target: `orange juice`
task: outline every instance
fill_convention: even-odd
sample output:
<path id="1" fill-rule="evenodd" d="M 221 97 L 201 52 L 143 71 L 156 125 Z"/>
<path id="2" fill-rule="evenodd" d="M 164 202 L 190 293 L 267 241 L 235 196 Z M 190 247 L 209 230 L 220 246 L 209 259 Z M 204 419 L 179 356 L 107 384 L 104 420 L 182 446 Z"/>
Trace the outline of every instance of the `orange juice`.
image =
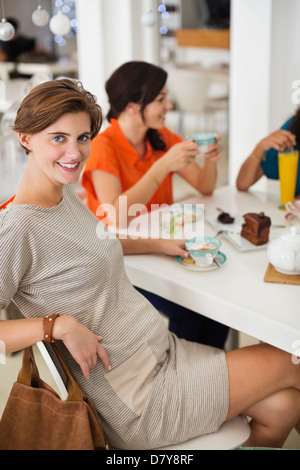
<path id="1" fill-rule="evenodd" d="M 284 206 L 288 202 L 293 202 L 295 195 L 296 184 L 299 153 L 298 151 L 292 150 L 294 151 L 278 152 L 279 168 L 280 189 L 281 193 L 281 202 Z"/>

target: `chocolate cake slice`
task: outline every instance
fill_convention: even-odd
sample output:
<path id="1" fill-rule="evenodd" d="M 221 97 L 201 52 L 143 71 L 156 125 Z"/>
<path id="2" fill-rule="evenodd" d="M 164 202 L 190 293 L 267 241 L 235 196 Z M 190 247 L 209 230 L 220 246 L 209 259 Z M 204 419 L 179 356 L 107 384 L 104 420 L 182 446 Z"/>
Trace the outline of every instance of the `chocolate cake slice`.
<path id="1" fill-rule="evenodd" d="M 257 246 L 265 244 L 269 241 L 269 234 L 271 223 L 271 219 L 262 212 L 258 213 L 248 213 L 243 216 L 245 221 L 242 227 L 241 236 L 246 239 L 253 244 Z"/>

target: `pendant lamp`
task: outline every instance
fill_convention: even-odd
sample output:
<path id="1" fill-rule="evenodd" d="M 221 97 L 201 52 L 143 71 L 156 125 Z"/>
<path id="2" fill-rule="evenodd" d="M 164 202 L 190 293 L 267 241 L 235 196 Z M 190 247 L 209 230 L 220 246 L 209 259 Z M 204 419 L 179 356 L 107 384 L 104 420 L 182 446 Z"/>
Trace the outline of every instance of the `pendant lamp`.
<path id="1" fill-rule="evenodd" d="M 71 27 L 70 18 L 66 15 L 60 10 L 59 10 L 57 14 L 51 18 L 49 25 L 51 32 L 56 35 L 61 35 L 61 36 L 65 35 L 70 31 Z"/>
<path id="2" fill-rule="evenodd" d="M 0 40 L 4 41 L 8 41 L 12 39 L 15 33 L 15 30 L 12 24 L 8 22 L 7 21 L 5 18 L 4 11 L 4 7 L 3 0 L 2 1 L 2 19 L 0 25 Z"/>
<path id="3" fill-rule="evenodd" d="M 33 23 L 37 26 L 42 27 L 48 24 L 50 17 L 50 16 L 47 10 L 45 9 L 40 5 L 39 4 L 37 8 L 32 14 L 32 19 Z"/>

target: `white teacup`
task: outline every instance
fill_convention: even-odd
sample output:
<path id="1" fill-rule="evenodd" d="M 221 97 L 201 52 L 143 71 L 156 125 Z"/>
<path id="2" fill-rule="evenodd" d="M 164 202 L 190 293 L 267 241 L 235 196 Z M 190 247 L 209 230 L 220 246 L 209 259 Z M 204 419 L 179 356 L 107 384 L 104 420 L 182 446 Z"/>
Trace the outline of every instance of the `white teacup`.
<path id="1" fill-rule="evenodd" d="M 186 241 L 186 248 L 189 253 L 190 257 L 194 260 L 197 265 L 208 266 L 212 265 L 213 261 L 217 254 L 221 245 L 221 243 L 219 239 L 211 237 L 194 237 L 194 238 Z"/>
<path id="2" fill-rule="evenodd" d="M 216 142 L 217 134 L 213 133 L 205 132 L 207 133 L 198 133 L 188 136 L 188 139 L 193 139 L 196 144 L 198 145 L 199 153 L 200 156 L 204 156 L 206 152 L 208 152 L 211 144 L 217 143 Z"/>

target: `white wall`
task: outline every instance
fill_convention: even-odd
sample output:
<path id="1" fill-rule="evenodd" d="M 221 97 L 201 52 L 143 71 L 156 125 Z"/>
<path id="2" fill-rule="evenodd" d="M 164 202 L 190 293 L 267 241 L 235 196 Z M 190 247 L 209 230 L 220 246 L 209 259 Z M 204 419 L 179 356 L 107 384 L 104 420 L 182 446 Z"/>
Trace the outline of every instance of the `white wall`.
<path id="1" fill-rule="evenodd" d="M 103 15 L 102 3 L 97 0 L 82 0 L 77 0 L 76 5 L 76 15 L 78 20 L 77 39 L 78 67 L 78 76 L 88 90 L 98 97 L 98 101 L 101 106 L 106 102 L 106 95 L 104 89 L 104 84 L 106 75 L 105 70 L 105 60 L 104 31 L 102 27 Z"/>
<path id="2" fill-rule="evenodd" d="M 270 77 L 272 0 L 231 0 L 231 39 L 230 62 L 230 96 L 229 119 L 229 183 L 234 184 L 238 170 L 242 161 L 248 156 L 257 140 L 261 138 L 269 132 Z"/>
<path id="3" fill-rule="evenodd" d="M 292 102 L 292 82 L 299 77 L 300 67 L 299 40 L 300 6 L 298 0 L 232 0 L 231 42 L 230 61 L 230 108 L 229 131 L 229 184 L 234 184 L 240 165 L 251 152 L 257 142 L 282 124 L 295 110 L 296 106 Z M 264 179 L 255 184 L 258 189 L 270 191 L 278 191 L 278 183 Z"/>
<path id="4" fill-rule="evenodd" d="M 130 60 L 146 60 L 156 63 L 158 55 L 158 38 L 155 28 L 148 28 L 141 25 L 141 15 L 153 6 L 153 0 L 76 0 L 76 13 L 79 24 L 77 36 L 79 64 L 79 77 L 87 88 L 98 97 L 98 101 L 105 113 L 107 109 L 107 100 L 104 88 L 105 81 L 115 69 L 123 63 Z"/>
<path id="5" fill-rule="evenodd" d="M 270 124 L 271 130 L 281 125 L 286 118 L 293 114 L 297 106 L 292 101 L 292 96 L 293 90 L 291 86 L 293 81 L 300 78 L 300 54 L 299 50 L 300 38 L 300 32 L 299 28 L 300 22 L 300 4 L 299 0 L 273 0 L 272 21 L 272 40 L 271 63 L 271 89 L 270 112 Z"/>

